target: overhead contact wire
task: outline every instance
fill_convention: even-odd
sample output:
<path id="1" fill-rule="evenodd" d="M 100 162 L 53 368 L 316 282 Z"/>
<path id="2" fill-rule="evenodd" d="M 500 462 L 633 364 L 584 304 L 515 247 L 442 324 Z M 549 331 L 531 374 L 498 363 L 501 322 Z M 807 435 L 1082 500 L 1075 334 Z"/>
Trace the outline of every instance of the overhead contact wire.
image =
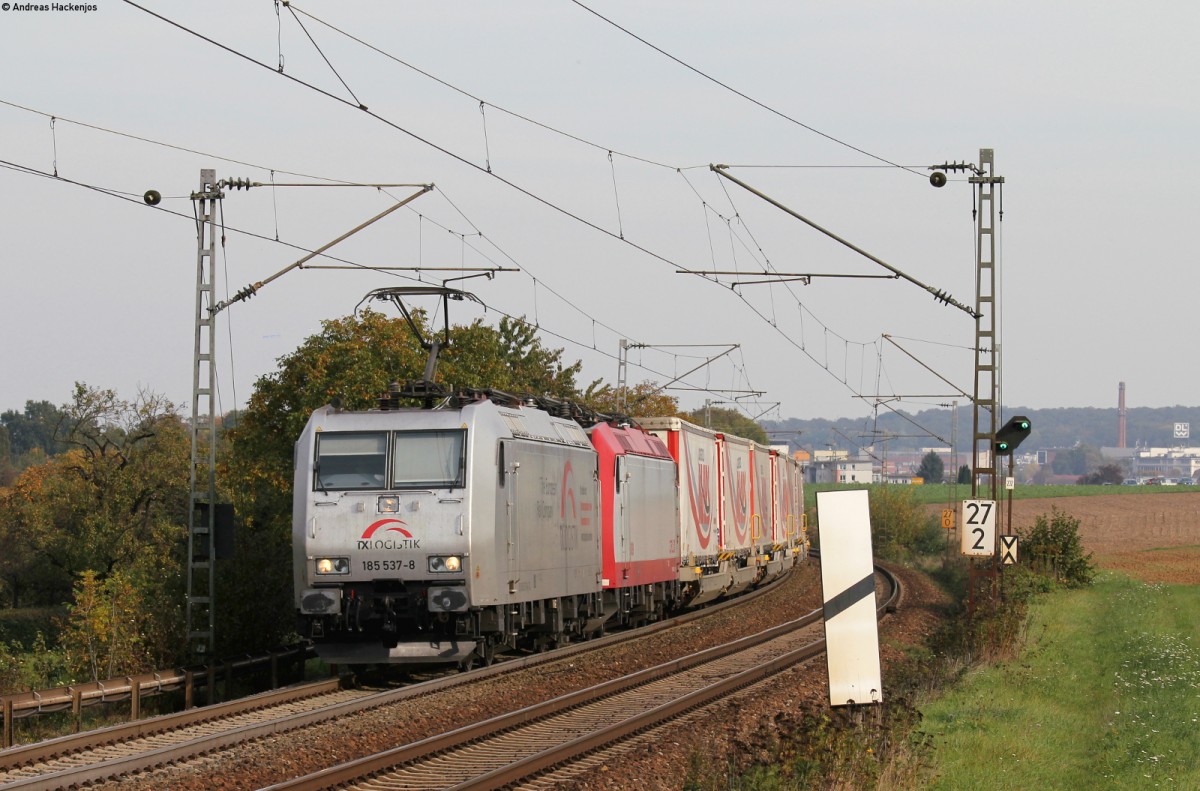
<path id="1" fill-rule="evenodd" d="M 365 114 L 407 136 L 467 166 L 484 173 L 531 199 L 598 232 L 618 240 L 663 263 L 673 266 L 678 265 L 665 256 L 627 239 L 622 239 L 612 232 L 495 173 L 489 173 L 478 164 L 444 147 L 433 142 L 361 105 L 356 105 L 321 88 L 284 72 L 281 76 L 341 104 L 358 109 Z M 123 0 L 126 4 L 138 9 L 178 29 L 250 63 L 272 71 L 271 67 L 260 61 L 140 5 L 132 0 Z"/>
<path id="2" fill-rule="evenodd" d="M 594 10 L 578 0 L 571 0 L 575 5 L 681 66 L 762 109 L 821 137 L 890 166 L 911 172 L 924 178 L 925 175 L 844 141 L 800 121 L 738 90 L 691 65 Z"/>
<path id="3" fill-rule="evenodd" d="M 24 174 L 45 178 L 89 190 L 139 206 L 145 206 L 141 196 L 70 179 L 6 160 L 0 159 L 0 167 Z M 591 349 L 600 355 L 612 360 L 617 360 L 618 356 L 597 347 L 594 340 L 591 346 L 587 344 L 494 306 L 485 306 L 505 317 L 580 348 Z M 226 225 L 222 217 L 222 236 L 229 231 L 268 242 L 275 242 L 285 247 L 305 253 L 313 252 L 300 245 L 280 240 L 273 240 L 268 236 Z M 150 207 L 155 211 L 189 220 L 199 229 L 200 221 L 193 203 L 191 215 L 161 206 Z M 323 257 L 357 268 L 371 271 L 374 267 L 324 253 Z M 641 363 L 632 363 L 652 375 L 666 379 L 669 375 Z M 390 276 L 417 282 L 418 278 L 395 272 L 384 272 Z M 623 334 L 610 326 L 593 318 L 593 323 L 598 324 L 619 336 Z M 541 283 L 542 287 L 559 297 L 567 304 L 579 309 L 555 291 Z M 516 263 L 514 259 L 501 251 L 511 262 Z M 465 220 L 474 227 L 473 223 L 463 215 Z M 535 285 L 539 282 L 534 278 Z"/>
<path id="4" fill-rule="evenodd" d="M 616 151 L 578 136 L 490 102 L 486 102 L 472 93 L 434 75 L 380 48 L 317 17 L 292 3 L 290 7 L 296 12 L 303 14 L 314 21 L 380 55 L 453 91 L 482 104 L 486 104 L 505 114 L 545 130 L 601 151 L 610 151 L 628 159 L 663 168 L 672 168 L 676 167 L 639 156 Z M 690 167 L 698 168 L 703 166 L 698 165 Z"/>

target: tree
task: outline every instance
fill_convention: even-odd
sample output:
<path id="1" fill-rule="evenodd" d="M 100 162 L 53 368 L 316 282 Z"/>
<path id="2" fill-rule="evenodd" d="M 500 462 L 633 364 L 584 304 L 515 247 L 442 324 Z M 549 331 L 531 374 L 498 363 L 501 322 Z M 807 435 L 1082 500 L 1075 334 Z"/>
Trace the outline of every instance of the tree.
<path id="1" fill-rule="evenodd" d="M 735 410 L 716 407 L 708 407 L 694 410 L 687 415 L 688 420 L 699 425 L 708 427 L 716 431 L 730 434 L 749 439 L 764 445 L 769 444 L 769 439 L 765 429 L 745 415 Z"/>
<path id="2" fill-rule="evenodd" d="M 938 454 L 931 450 L 923 456 L 920 465 L 916 472 L 917 476 L 923 478 L 926 483 L 931 483 L 938 484 L 943 482 L 944 472 L 944 463 Z"/>
<path id="3" fill-rule="evenodd" d="M 36 449 L 40 449 L 47 456 L 63 450 L 62 437 L 59 431 L 59 426 L 64 417 L 59 409 L 47 401 L 30 401 L 26 402 L 23 413 L 10 410 L 0 413 L 0 423 L 8 432 L 10 444 L 10 452 L 16 457 Z"/>
<path id="4" fill-rule="evenodd" d="M 1057 453 L 1051 464 L 1052 471 L 1056 474 L 1063 475 L 1084 475 L 1088 470 L 1098 468 L 1104 461 L 1098 448 L 1083 444 L 1077 444 L 1072 448 L 1066 451 Z"/>
<path id="5" fill-rule="evenodd" d="M 10 486 L 16 476 L 16 470 L 12 460 L 11 445 L 11 441 L 8 429 L 4 426 L 0 424 L 0 489 Z"/>
<path id="6" fill-rule="evenodd" d="M 145 607 L 138 629 L 151 637 L 156 658 L 169 656 L 177 643 L 178 607 L 182 592 L 181 551 L 188 502 L 189 436 L 173 404 L 154 394 L 140 393 L 134 401 L 123 401 L 111 390 L 93 389 L 78 383 L 71 403 L 64 406 L 56 440 L 70 449 L 24 471 L 0 502 L 0 574 L 14 602 L 29 594 L 24 604 L 57 604 L 71 598 L 73 585 L 90 572 L 100 584 L 116 573 L 139 585 L 142 598 L 152 606 Z"/>
<path id="7" fill-rule="evenodd" d="M 222 651 L 249 650 L 286 640 L 292 627 L 291 523 L 294 444 L 313 410 L 338 398 L 347 410 L 373 407 L 392 381 L 421 377 L 427 356 L 405 321 L 367 310 L 359 314 L 323 322 L 321 332 L 281 359 L 277 370 L 259 379 L 236 428 L 230 429 L 221 461 L 221 482 L 237 512 L 236 559 L 218 566 L 217 640 Z M 560 398 L 579 398 L 575 379 L 582 364 L 564 364 L 561 350 L 543 347 L 533 327 L 523 320 L 504 318 L 495 329 L 480 322 L 451 328 L 451 343 L 441 354 L 435 380 L 459 387 L 488 387 L 516 394 L 532 393 Z M 425 314 L 416 310 L 413 321 L 427 335 Z"/>
<path id="8" fill-rule="evenodd" d="M 959 467 L 957 475 L 957 484 L 971 484 L 971 471 L 970 466 L 964 464 Z"/>
<path id="9" fill-rule="evenodd" d="M 903 560 L 917 554 L 936 552 L 943 538 L 934 518 L 918 500 L 915 487 L 899 486 L 881 486 L 873 488 L 869 500 L 869 507 L 873 549 L 877 556 L 893 560 Z"/>
<path id="10" fill-rule="evenodd" d="M 626 414 L 630 416 L 643 417 L 674 416 L 679 414 L 678 401 L 675 397 L 664 394 L 660 385 L 649 381 L 643 382 L 627 389 L 624 410 L 620 402 L 620 395 L 614 387 L 603 385 L 598 381 L 593 383 L 582 395 L 582 401 L 587 407 L 601 414 L 612 415 Z"/>
<path id="11" fill-rule="evenodd" d="M 548 349 L 541 344 L 535 327 L 522 319 L 503 317 L 495 330 L 478 320 L 468 326 L 452 328 L 452 344 L 444 355 L 440 370 L 444 381 L 459 387 L 490 387 L 519 394 L 529 393 L 567 399 L 579 398 L 575 378 L 583 365 L 579 362 L 565 366 L 562 360 L 563 349 Z"/>
<path id="12" fill-rule="evenodd" d="M 144 589 L 117 570 L 101 581 L 93 570 L 87 570 L 77 579 L 62 639 L 66 652 L 69 669 L 94 681 L 153 670 L 155 666 L 146 646 L 143 628 L 145 606 Z"/>
<path id="13" fill-rule="evenodd" d="M 17 472 L 65 449 L 58 432 L 63 416 L 58 408 L 46 401 L 30 401 L 26 402 L 24 413 L 11 410 L 0 413 L 0 485 L 9 485 Z"/>
<path id="14" fill-rule="evenodd" d="M 1108 464 L 1102 466 L 1096 471 L 1088 475 L 1080 477 L 1079 484 L 1101 485 L 1106 484 L 1121 484 L 1124 479 L 1124 472 L 1120 465 L 1116 464 Z"/>

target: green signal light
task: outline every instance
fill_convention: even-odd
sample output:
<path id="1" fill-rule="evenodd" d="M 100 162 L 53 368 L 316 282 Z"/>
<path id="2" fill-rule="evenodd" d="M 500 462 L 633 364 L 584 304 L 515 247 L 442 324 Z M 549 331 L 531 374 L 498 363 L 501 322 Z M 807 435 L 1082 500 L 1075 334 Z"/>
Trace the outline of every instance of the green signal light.
<path id="1" fill-rule="evenodd" d="M 1031 430 L 1031 420 L 1024 416 L 1018 416 L 1011 419 L 1001 428 L 997 431 L 994 440 L 994 452 L 998 455 L 1007 455 L 1012 453 L 1016 448 L 1029 434 Z"/>

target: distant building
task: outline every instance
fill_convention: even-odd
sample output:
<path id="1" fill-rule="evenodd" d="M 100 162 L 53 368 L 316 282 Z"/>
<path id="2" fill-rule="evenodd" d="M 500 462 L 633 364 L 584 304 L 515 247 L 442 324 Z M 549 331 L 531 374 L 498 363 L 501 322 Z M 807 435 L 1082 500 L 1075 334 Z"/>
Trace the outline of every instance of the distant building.
<path id="1" fill-rule="evenodd" d="M 832 452 L 837 455 L 826 455 L 822 458 L 824 452 L 818 451 L 815 460 L 808 465 L 807 483 L 861 483 L 868 484 L 877 482 L 871 458 L 867 457 L 850 458 L 845 451 Z"/>
<path id="2" fill-rule="evenodd" d="M 1101 453 L 1106 460 L 1122 464 L 1127 470 L 1129 477 L 1141 483 L 1150 478 L 1193 478 L 1200 477 L 1200 448 L 1193 447 L 1159 448 L 1140 447 L 1142 448 L 1102 448 Z"/>

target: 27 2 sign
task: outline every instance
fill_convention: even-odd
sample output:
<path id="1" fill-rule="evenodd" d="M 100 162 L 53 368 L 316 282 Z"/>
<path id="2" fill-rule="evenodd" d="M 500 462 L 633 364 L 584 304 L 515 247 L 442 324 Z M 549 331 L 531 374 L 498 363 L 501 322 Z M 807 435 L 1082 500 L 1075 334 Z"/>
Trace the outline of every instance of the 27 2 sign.
<path id="1" fill-rule="evenodd" d="M 962 505 L 962 517 L 960 521 L 962 528 L 960 534 L 961 554 L 965 556 L 985 556 L 990 557 L 995 554 L 996 520 L 996 502 L 992 500 L 963 500 Z"/>

